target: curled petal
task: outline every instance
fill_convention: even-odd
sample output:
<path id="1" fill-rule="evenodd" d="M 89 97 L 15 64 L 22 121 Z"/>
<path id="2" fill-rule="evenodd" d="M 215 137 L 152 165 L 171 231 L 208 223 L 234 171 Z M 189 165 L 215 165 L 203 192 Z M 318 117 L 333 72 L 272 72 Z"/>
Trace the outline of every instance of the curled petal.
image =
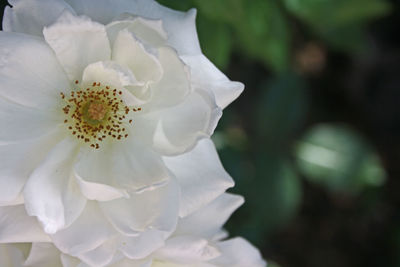
<path id="1" fill-rule="evenodd" d="M 249 266 L 256 267 L 266 267 L 266 262 L 262 258 L 260 253 L 257 248 L 256 248 L 243 238 L 238 237 L 226 241 L 220 242 L 216 245 L 221 252 L 221 256 L 217 258 L 212 260 L 210 263 L 223 267 L 245 267 Z"/>
<path id="2" fill-rule="evenodd" d="M 73 175 L 72 166 L 77 151 L 77 147 L 75 141 L 67 137 L 54 147 L 43 161 L 32 173 L 24 189 L 24 194 L 25 204 L 27 211 L 30 216 L 36 216 L 43 226 L 46 233 L 52 234 L 70 225 L 80 214 L 85 206 L 86 200 L 80 192 L 79 188 Z"/>
<path id="3" fill-rule="evenodd" d="M 235 82 L 231 81 L 219 70 L 203 55 L 196 55 L 192 56 L 181 56 L 182 60 L 190 67 L 192 83 L 195 88 L 198 88 L 211 91 L 215 96 L 216 101 L 217 105 L 223 109 L 227 106 L 233 101 L 242 93 L 244 89 L 244 85 L 239 82 Z"/>
<path id="4" fill-rule="evenodd" d="M 155 229 L 169 233 L 174 230 L 177 222 L 180 197 L 180 191 L 179 186 L 172 178 L 167 184 L 141 192 L 131 193 L 129 199 L 119 199 L 100 203 L 101 208 L 106 216 L 117 230 L 123 234 L 137 236 L 141 232 L 151 229 Z"/>
<path id="5" fill-rule="evenodd" d="M 138 16 L 156 20 L 161 19 L 168 36 L 168 43 L 175 48 L 176 48 L 179 54 L 200 54 L 201 52 L 195 24 L 196 10 L 192 9 L 187 12 L 181 12 L 170 9 L 159 4 L 153 0 L 87 0 L 83 1 L 79 0 L 66 0 L 74 9 L 79 14 L 86 15 L 101 23 L 106 24 L 110 23 L 115 18 L 124 13 L 130 13 Z"/>
<path id="6" fill-rule="evenodd" d="M 43 30 L 43 33 L 46 41 L 54 51 L 57 57 L 71 81 L 77 80 L 81 81 L 83 71 L 86 66 L 95 62 L 109 60 L 111 57 L 111 49 L 104 25 L 92 21 L 86 17 L 77 17 L 69 12 L 64 12 L 55 23 Z"/>
<path id="7" fill-rule="evenodd" d="M 74 11 L 64 0 L 8 0 L 13 7 L 6 6 L 4 13 L 2 26 L 4 31 L 8 31 L 19 32 L 38 36 L 42 36 L 42 32 L 44 27 L 54 23 L 64 10 L 74 13 Z"/>
<path id="8" fill-rule="evenodd" d="M 28 257 L 24 263 L 23 266 L 31 266 L 50 267 L 54 267 L 63 266 L 61 265 L 60 256 L 60 252 L 55 248 L 53 244 L 49 243 L 33 243 Z"/>
<path id="9" fill-rule="evenodd" d="M 188 216 L 180 219 L 179 223 L 174 235 L 192 235 L 199 236 L 210 239 L 214 238 L 219 233 L 221 228 L 236 209 L 244 203 L 243 197 L 236 195 L 225 193 L 220 196 L 213 201 L 208 205 L 201 208 L 195 212 Z"/>
<path id="10" fill-rule="evenodd" d="M 122 30 L 126 30 L 133 34 L 143 43 L 150 46 L 157 47 L 163 46 L 167 44 L 167 33 L 163 30 L 162 20 L 152 20 L 134 16 L 124 13 L 117 18 L 112 22 L 106 26 L 108 35 L 111 43 L 115 43 L 114 42 L 118 34 Z"/>
<path id="11" fill-rule="evenodd" d="M 81 188 L 85 189 L 84 192 L 89 199 L 92 199 L 108 201 L 123 196 L 128 197 L 127 193 L 141 191 L 153 188 L 164 184 L 169 178 L 169 174 L 160 156 L 143 145 L 135 142 L 134 137 L 115 142 L 112 144 L 102 144 L 99 149 L 95 150 L 89 147 L 82 148 L 75 166 L 76 175 L 84 182 L 80 182 Z M 96 191 L 101 183 L 103 186 L 101 191 Z M 102 194 L 107 191 L 106 195 Z"/>
<path id="12" fill-rule="evenodd" d="M 99 208 L 97 203 L 89 201 L 78 219 L 69 227 L 58 232 L 52 236 L 53 243 L 64 253 L 74 256 L 79 256 L 80 254 L 88 252 L 97 248 L 116 235 L 116 234 L 113 228 L 108 222 Z"/>
<path id="13" fill-rule="evenodd" d="M 235 184 L 232 179 L 224 169 L 220 161 L 216 150 L 213 143 L 210 139 L 201 139 L 193 150 L 178 156 L 170 157 L 164 157 L 164 161 L 173 174 L 174 173 L 182 189 L 182 202 L 180 208 L 180 216 L 184 217 L 198 209 L 206 205 L 224 192 L 227 188 L 231 187 Z"/>
<path id="14" fill-rule="evenodd" d="M 30 242 L 49 242 L 50 238 L 43 231 L 35 218 L 28 216 L 25 209 L 23 205 L 18 205 L 16 206 L 0 207 L 0 243 Z"/>
<path id="15" fill-rule="evenodd" d="M 213 132 L 222 113 L 219 107 L 216 106 L 214 100 L 207 94 L 201 91 L 196 91 L 188 96 L 183 103 L 176 106 L 158 111 L 138 115 L 136 119 L 136 125 L 133 129 L 134 135 L 140 136 L 141 139 L 152 145 L 154 149 L 163 155 L 177 155 L 185 152 L 193 148 L 199 139 L 204 138 L 208 138 Z"/>
<path id="16" fill-rule="evenodd" d="M 170 262 L 185 264 L 193 264 L 197 263 L 206 262 L 219 256 L 221 254 L 216 247 L 211 244 L 205 239 L 199 238 L 192 236 L 181 236 L 168 239 L 165 246 L 157 251 L 156 254 L 157 259 L 164 260 Z"/>
<path id="17" fill-rule="evenodd" d="M 144 47 L 131 33 L 126 30 L 121 30 L 118 34 L 114 43 L 113 46 L 112 58 L 119 63 L 129 67 L 137 79 L 142 83 L 155 82 L 159 81 L 162 75 L 162 69 L 160 64 L 155 56 L 146 51 Z"/>

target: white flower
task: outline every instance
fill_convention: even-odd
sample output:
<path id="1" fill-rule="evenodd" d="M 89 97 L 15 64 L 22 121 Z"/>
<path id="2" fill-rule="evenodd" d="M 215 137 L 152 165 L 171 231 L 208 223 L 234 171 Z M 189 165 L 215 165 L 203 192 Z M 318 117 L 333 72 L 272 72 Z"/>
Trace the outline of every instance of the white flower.
<path id="1" fill-rule="evenodd" d="M 116 229 L 130 236 L 153 229 L 168 233 L 174 229 L 178 215 L 184 216 L 214 199 L 233 183 L 220 164 L 210 141 L 203 141 L 192 151 L 200 139 L 211 135 L 221 114 L 221 110 L 238 96 L 243 89 L 243 84 L 230 81 L 202 55 L 195 30 L 195 10 L 184 13 L 171 10 L 161 6 L 152 0 L 66 0 L 9 0 L 13 8 L 6 7 L 3 22 L 4 32 L 0 32 L 0 205 L 24 205 L 29 215 L 37 217 L 44 229 L 60 247 L 70 241 L 97 246 L 109 238 Z M 77 228 L 76 237 L 59 242 L 57 236 Z M 99 220 L 103 225 L 91 230 L 90 220 Z M 196 169 L 197 175 L 187 175 L 190 169 Z M 80 234 L 88 229 L 87 235 Z"/>
<path id="2" fill-rule="evenodd" d="M 79 258 L 95 266 L 99 266 L 110 261 L 116 253 L 121 253 L 127 257 L 137 259 L 146 257 L 164 245 L 166 240 L 177 228 L 178 217 L 185 218 L 217 197 L 222 194 L 224 188 L 233 185 L 230 177 L 224 170 L 211 140 L 203 138 L 192 151 L 179 156 L 163 157 L 163 161 L 170 172 L 175 174 L 175 178 L 171 179 L 168 184 L 140 192 L 132 192 L 129 198 L 123 198 L 107 201 L 88 201 L 77 219 L 69 226 L 53 234 L 46 235 L 34 217 L 27 216 L 24 204 L 0 207 L 0 243 L 19 242 L 53 242 L 62 252 Z M 210 217 L 210 223 L 214 219 Z"/>
<path id="3" fill-rule="evenodd" d="M 21 266 L 32 267 L 77 267 L 94 266 L 123 267 L 127 266 L 158 267 L 206 266 L 241 267 L 261 267 L 266 265 L 257 249 L 245 240 L 241 238 L 235 238 L 222 241 L 227 235 L 221 228 L 232 212 L 244 202 L 241 197 L 229 194 L 223 194 L 208 205 L 198 210 L 192 214 L 180 220 L 177 229 L 167 240 L 164 245 L 147 257 L 134 260 L 120 254 L 115 256 L 110 262 L 103 264 L 96 262 L 90 262 L 90 258 L 101 257 L 105 247 L 84 253 L 86 257 L 83 262 L 79 259 L 62 253 L 50 243 L 33 243 L 31 247 L 27 244 L 14 245 L 8 244 L 0 245 L 0 263 L 1 267 L 17 267 Z"/>

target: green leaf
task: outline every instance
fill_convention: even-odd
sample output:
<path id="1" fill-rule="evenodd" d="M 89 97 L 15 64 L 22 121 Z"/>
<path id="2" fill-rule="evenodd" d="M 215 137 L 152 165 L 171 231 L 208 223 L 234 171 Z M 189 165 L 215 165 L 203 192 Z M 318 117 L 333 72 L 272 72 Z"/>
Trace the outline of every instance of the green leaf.
<path id="1" fill-rule="evenodd" d="M 339 50 L 352 51 L 359 50 L 365 44 L 364 33 L 365 26 L 373 19 L 388 14 L 391 8 L 390 4 L 385 0 L 284 0 L 285 5 L 289 11 L 307 24 L 313 32 L 326 41 L 335 48 Z"/>
<path id="2" fill-rule="evenodd" d="M 321 124 L 314 127 L 306 133 L 302 139 L 298 142 L 295 153 L 299 169 L 307 179 L 314 183 L 320 184 L 334 191 L 339 191 L 351 193 L 356 193 L 366 187 L 377 186 L 382 185 L 385 180 L 385 173 L 377 155 L 370 145 L 354 131 L 347 127 L 342 125 L 328 124 Z"/>
<path id="3" fill-rule="evenodd" d="M 306 89 L 307 86 L 302 78 L 293 73 L 285 73 L 271 81 L 269 81 L 262 85 L 264 89 L 257 105 L 258 109 L 257 113 L 258 123 L 257 122 L 258 131 L 262 136 L 263 141 L 268 148 L 279 147 L 301 126 L 304 120 L 307 109 L 308 101 Z"/>
<path id="4" fill-rule="evenodd" d="M 204 54 L 218 67 L 222 69 L 225 69 L 229 63 L 231 53 L 232 49 L 232 36 L 231 31 L 228 25 L 224 23 L 208 20 L 207 18 L 200 16 L 197 20 L 197 26 L 199 37 L 201 41 L 201 46 Z"/>

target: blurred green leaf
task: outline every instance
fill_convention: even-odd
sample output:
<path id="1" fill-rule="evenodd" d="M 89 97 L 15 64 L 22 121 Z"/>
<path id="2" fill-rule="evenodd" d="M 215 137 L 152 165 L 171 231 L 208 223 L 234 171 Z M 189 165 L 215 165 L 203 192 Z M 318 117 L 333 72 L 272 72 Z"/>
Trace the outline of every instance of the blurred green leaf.
<path id="1" fill-rule="evenodd" d="M 231 222 L 228 222 L 227 229 L 234 235 L 243 235 L 253 242 L 257 245 L 262 245 L 265 241 L 265 236 L 270 234 L 283 227 L 291 220 L 296 213 L 301 202 L 302 193 L 301 184 L 299 179 L 291 164 L 281 156 L 260 150 L 260 153 L 256 155 L 256 159 L 249 161 L 249 164 L 253 164 L 253 171 L 244 172 L 242 177 L 236 177 L 237 185 L 232 191 L 246 196 L 246 202 L 243 207 L 234 216 Z M 237 162 L 233 169 L 239 166 L 246 167 L 241 162 Z M 231 164 L 226 164 L 228 171 L 230 171 Z M 226 157 L 222 156 L 223 160 Z"/>
<path id="2" fill-rule="evenodd" d="M 214 64 L 221 69 L 225 69 L 229 63 L 230 58 L 232 49 L 232 34 L 230 28 L 224 23 L 211 21 L 203 17 L 198 17 L 197 21 L 197 25 L 199 37 L 201 41 L 201 45 L 203 52 L 207 57 L 211 59 Z"/>
<path id="3" fill-rule="evenodd" d="M 250 1 L 240 0 L 217 0 L 209 1 L 199 0 L 177 1 L 159 0 L 159 2 L 169 7 L 185 11 L 192 7 L 198 8 L 197 24 L 200 42 L 205 54 L 220 67 L 224 68 L 229 62 L 229 56 L 234 47 L 237 51 L 264 63 L 269 67 L 277 71 L 283 71 L 289 69 L 290 59 L 290 33 L 287 21 L 279 5 L 276 1 L 255 0 Z"/>
<path id="4" fill-rule="evenodd" d="M 293 73 L 283 73 L 278 77 L 263 84 L 264 90 L 261 90 L 262 94 L 257 105 L 257 119 L 258 133 L 262 135 L 263 141 L 268 148 L 271 149 L 277 146 L 281 146 L 284 141 L 288 139 L 302 124 L 304 120 L 307 110 L 308 101 L 305 81 L 299 76 Z"/>
<path id="5" fill-rule="evenodd" d="M 352 193 L 356 193 L 367 186 L 381 186 L 385 179 L 385 172 L 376 154 L 371 147 L 356 133 L 350 129 L 342 125 L 321 124 L 316 126 L 307 132 L 303 138 L 298 143 L 296 150 L 296 156 L 299 169 L 309 180 L 315 183 L 323 185 L 334 191 L 340 191 Z"/>
<path id="6" fill-rule="evenodd" d="M 390 11 L 390 6 L 388 1 L 382 0 L 283 0 L 288 10 L 303 21 L 308 24 L 313 31 L 336 48 L 344 50 L 350 50 L 354 51 L 362 46 L 364 42 L 364 29 L 367 23 L 373 19 L 386 14 Z"/>

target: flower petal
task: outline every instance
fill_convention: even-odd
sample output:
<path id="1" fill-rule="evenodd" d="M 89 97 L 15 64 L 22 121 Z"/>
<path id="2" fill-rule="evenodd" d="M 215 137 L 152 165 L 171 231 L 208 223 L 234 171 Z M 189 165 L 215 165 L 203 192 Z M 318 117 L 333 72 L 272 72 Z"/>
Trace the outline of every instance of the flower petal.
<path id="1" fill-rule="evenodd" d="M 72 167 L 76 154 L 76 141 L 69 138 L 66 138 L 54 147 L 43 161 L 34 171 L 29 178 L 24 189 L 24 194 L 25 204 L 27 211 L 30 216 L 36 216 L 43 225 L 45 232 L 49 233 L 53 233 L 71 224 L 79 215 L 85 206 L 86 200 L 80 192 L 75 180 L 73 176 Z"/>
<path id="2" fill-rule="evenodd" d="M 50 243 L 33 243 L 28 257 L 24 263 L 23 266 L 29 266 L 52 267 L 61 267 L 62 265 L 61 261 L 60 260 L 60 253 L 54 245 Z"/>
<path id="3" fill-rule="evenodd" d="M 212 91 L 215 96 L 217 105 L 223 109 L 227 106 L 233 101 L 243 92 L 244 87 L 243 83 L 230 81 L 222 72 L 218 69 L 203 55 L 195 55 L 193 56 L 181 56 L 182 60 L 190 67 L 192 85 L 196 88 L 200 88 L 204 90 Z"/>
<path id="4" fill-rule="evenodd" d="M 145 231 L 150 229 L 154 229 L 166 232 L 172 232 L 175 228 L 177 222 L 180 199 L 180 192 L 178 184 L 172 178 L 170 182 L 162 186 L 137 193 L 132 193 L 129 199 L 120 199 L 98 203 L 106 216 L 117 230 L 126 235 L 130 235 L 137 236 L 139 232 Z"/>
<path id="5" fill-rule="evenodd" d="M 222 113 L 210 96 L 201 91 L 190 94 L 184 102 L 174 107 L 144 114 L 138 114 L 133 129 L 134 135 L 140 136 L 140 139 L 147 143 L 151 143 L 154 149 L 163 155 L 175 155 L 183 153 L 193 148 L 199 139 L 209 137 L 213 132 Z"/>
<path id="6" fill-rule="evenodd" d="M 61 256 L 61 260 L 62 264 L 63 267 L 88 267 L 84 265 L 85 264 L 80 263 L 80 260 L 74 257 L 68 256 L 70 255 L 64 254 L 62 252 Z"/>
<path id="7" fill-rule="evenodd" d="M 168 235 L 168 233 L 158 230 L 153 229 L 142 232 L 137 236 L 122 236 L 122 244 L 120 248 L 121 252 L 127 257 L 131 259 L 142 259 L 150 255 L 151 253 L 160 248 L 164 245 L 164 242 Z"/>
<path id="8" fill-rule="evenodd" d="M 137 17 L 124 13 L 119 16 L 112 22 L 106 26 L 107 31 L 110 43 L 114 43 L 117 36 L 120 31 L 126 29 L 131 33 L 143 43 L 150 46 L 155 47 L 163 46 L 167 44 L 167 33 L 163 30 L 162 20 L 154 20 L 146 19 L 142 17 Z"/>
<path id="9" fill-rule="evenodd" d="M 114 43 L 113 44 L 112 59 L 125 66 L 129 67 L 134 74 L 138 81 L 145 83 L 146 82 L 155 82 L 160 80 L 162 74 L 162 70 L 161 66 L 156 57 L 147 52 L 144 47 L 131 33 L 126 30 L 121 30 L 118 34 Z"/>
<path id="10" fill-rule="evenodd" d="M 159 4 L 153 0 L 90 0 L 83 1 L 79 0 L 66 0 L 76 11 L 77 13 L 86 15 L 104 24 L 108 24 L 116 17 L 121 14 L 126 12 L 143 17 L 154 19 L 162 19 L 165 29 L 168 34 L 168 40 L 171 45 L 178 50 L 179 54 L 197 54 L 201 53 L 200 47 L 197 35 L 195 22 L 196 12 L 193 8 L 185 13 L 167 8 Z"/>
<path id="11" fill-rule="evenodd" d="M 10 144 L 28 140 L 36 139 L 47 134 L 47 133 L 56 131 L 58 125 L 62 123 L 63 121 L 59 115 L 54 113 L 24 106 L 8 101 L 0 97 L 0 123 L 3 127 L 0 127 L 0 145 Z"/>
<path id="12" fill-rule="evenodd" d="M 96 202 L 89 201 L 79 217 L 72 225 L 65 229 L 59 231 L 52 236 L 52 239 L 55 245 L 64 253 L 74 256 L 78 256 L 83 253 L 90 251 L 97 248 L 112 237 L 116 235 L 116 233 L 103 215 Z"/>
<path id="13" fill-rule="evenodd" d="M 75 168 L 76 174 L 83 180 L 89 183 L 102 184 L 116 188 L 122 195 L 126 196 L 128 192 L 133 192 L 140 191 L 159 186 L 165 183 L 169 178 L 169 174 L 160 156 L 155 153 L 145 146 L 135 141 L 133 137 L 128 139 L 113 142 L 108 144 L 106 143 L 102 144 L 99 149 L 94 150 L 90 147 L 82 148 Z M 94 195 L 89 199 L 95 199 L 100 200 L 104 197 L 101 191 L 98 195 Z M 106 199 L 111 200 L 112 198 Z"/>
<path id="14" fill-rule="evenodd" d="M 201 263 L 202 262 L 208 261 L 217 257 L 220 255 L 218 249 L 213 246 L 205 239 L 199 238 L 192 236 L 181 236 L 177 237 L 173 237 L 167 240 L 165 246 L 160 249 L 155 253 L 155 257 L 158 259 L 176 263 L 187 264 Z"/>
<path id="15" fill-rule="evenodd" d="M 28 179 L 29 176 L 35 168 L 45 157 L 52 147 L 60 141 L 62 137 L 59 131 L 54 131 L 46 134 L 39 138 L 11 144 L 4 145 L 0 145 L 0 203 L 4 203 L 9 202 L 12 206 L 11 202 L 17 200 L 22 192 L 23 187 Z"/>
<path id="16" fill-rule="evenodd" d="M 116 241 L 115 239 L 112 239 L 108 240 L 98 247 L 90 251 L 80 254 L 79 257 L 81 260 L 90 266 L 105 266 L 109 264 L 113 258 L 115 253 L 116 253 L 117 247 Z"/>
<path id="17" fill-rule="evenodd" d="M 55 52 L 58 59 L 69 77 L 71 81 L 81 80 L 83 71 L 86 66 L 94 62 L 108 60 L 111 58 L 111 51 L 109 42 L 104 25 L 92 21 L 86 17 L 77 17 L 69 12 L 64 12 L 54 24 L 44 29 L 43 33 L 46 41 Z"/>
<path id="18" fill-rule="evenodd" d="M 74 12 L 72 8 L 63 0 L 8 0 L 13 7 L 6 6 L 3 19 L 3 30 L 6 31 L 20 32 L 32 35 L 42 36 L 42 31 L 44 27 L 49 25 L 56 21 L 63 11 L 66 10 Z"/>
<path id="19" fill-rule="evenodd" d="M 237 237 L 226 241 L 220 242 L 216 245 L 221 252 L 221 256 L 217 258 L 212 260 L 210 263 L 216 264 L 217 266 L 226 267 L 246 267 L 250 266 L 255 267 L 265 267 L 267 264 L 262 258 L 260 253 L 257 248 L 256 248 L 247 241 L 241 237 Z"/>
<path id="20" fill-rule="evenodd" d="M 235 184 L 232 179 L 224 169 L 220 161 L 216 150 L 213 143 L 210 139 L 201 139 L 193 150 L 181 155 L 173 157 L 164 157 L 164 161 L 166 165 L 176 177 L 182 189 L 182 200 L 180 208 L 180 216 L 184 217 L 201 207 L 206 205 L 224 192 L 227 188 L 231 187 Z"/>
<path id="21" fill-rule="evenodd" d="M 94 82 L 99 82 L 104 85 L 115 87 L 124 94 L 120 96 L 127 106 L 136 106 L 142 103 L 142 101 L 132 94 L 132 92 L 124 88 L 126 87 L 135 86 L 140 86 L 137 81 L 135 77 L 129 68 L 122 66 L 117 63 L 113 61 L 102 61 L 93 63 L 86 67 L 83 74 L 83 84 L 91 84 Z"/>
<path id="22" fill-rule="evenodd" d="M 0 266 L 5 267 L 9 267 L 22 266 L 22 265 L 24 261 L 25 260 L 24 255 L 20 248 L 21 245 L 22 245 L 27 249 L 28 244 L 4 244 L 0 244 Z"/>
<path id="23" fill-rule="evenodd" d="M 70 87 L 70 84 L 65 74 L 53 52 L 44 41 L 32 36 L 21 34 L 0 32 L 0 97 L 19 104 L 25 106 L 53 112 L 59 106 L 61 99 L 59 95 L 61 91 Z"/>
<path id="24" fill-rule="evenodd" d="M 18 205 L 16 206 L 0 207 L 0 243 L 28 242 L 48 242 L 51 240 L 43 231 L 35 218 L 27 215 L 24 205 Z"/>
<path id="25" fill-rule="evenodd" d="M 172 48 L 166 47 L 162 47 L 158 49 L 158 58 L 163 70 L 163 75 L 160 81 L 155 84 L 149 85 L 153 93 L 153 97 L 151 101 L 151 108 L 152 110 L 175 105 L 182 102 L 188 95 L 191 91 L 189 79 L 189 74 L 185 64 L 180 59 L 176 53 Z"/>
<path id="26" fill-rule="evenodd" d="M 219 233 L 222 226 L 228 219 L 233 212 L 244 203 L 243 197 L 227 193 L 224 193 L 208 205 L 199 209 L 195 212 L 188 216 L 180 219 L 176 230 L 173 234 L 177 236 L 180 235 L 194 235 L 200 236 L 206 238 L 212 238 Z"/>

